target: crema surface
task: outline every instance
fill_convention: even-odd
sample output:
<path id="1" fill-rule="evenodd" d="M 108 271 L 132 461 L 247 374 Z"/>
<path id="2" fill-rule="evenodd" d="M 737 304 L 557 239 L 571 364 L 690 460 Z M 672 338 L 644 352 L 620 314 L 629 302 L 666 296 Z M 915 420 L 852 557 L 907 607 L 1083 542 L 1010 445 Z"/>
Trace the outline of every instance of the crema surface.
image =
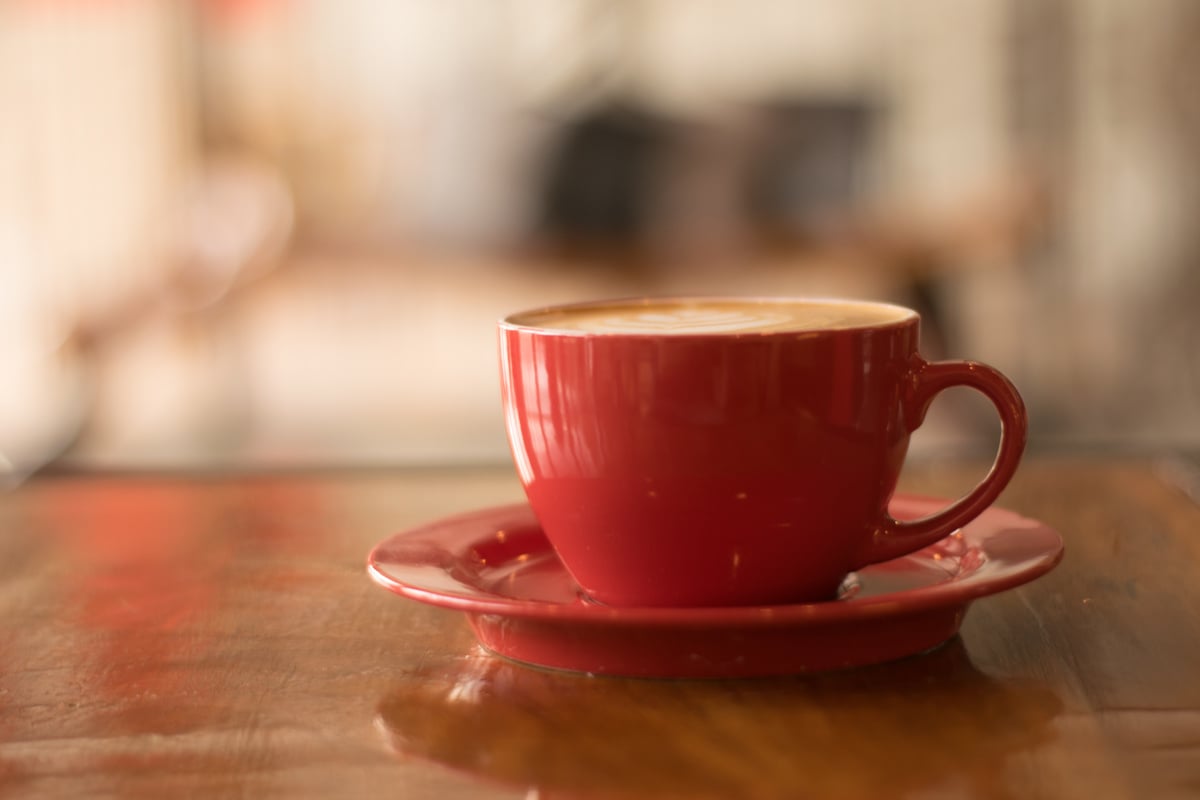
<path id="1" fill-rule="evenodd" d="M 901 321 L 913 317 L 914 313 L 901 307 L 868 303 L 816 301 L 652 301 L 639 303 L 565 307 L 516 315 L 509 320 L 512 324 L 555 330 L 619 334 L 698 334 L 798 332 L 868 327 Z"/>

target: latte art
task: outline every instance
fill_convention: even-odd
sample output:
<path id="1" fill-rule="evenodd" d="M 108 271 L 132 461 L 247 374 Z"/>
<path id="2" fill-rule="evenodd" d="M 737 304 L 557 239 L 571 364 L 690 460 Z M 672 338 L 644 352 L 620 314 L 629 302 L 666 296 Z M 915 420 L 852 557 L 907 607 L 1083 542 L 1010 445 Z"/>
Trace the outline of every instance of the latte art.
<path id="1" fill-rule="evenodd" d="M 511 324 L 545 329 L 603 334 L 688 335 L 818 331 L 870 327 L 902 321 L 916 316 L 910 310 L 884 304 L 830 301 L 784 300 L 694 300 L 690 299 L 568 306 L 516 315 L 507 321 Z"/>
<path id="2" fill-rule="evenodd" d="M 688 308 L 684 308 L 637 312 L 631 310 L 587 320 L 585 330 L 599 332 L 623 333 L 628 332 L 695 333 L 746 331 L 775 327 L 790 320 L 790 315 L 763 311 L 755 313 L 747 309 L 732 309 Z"/>

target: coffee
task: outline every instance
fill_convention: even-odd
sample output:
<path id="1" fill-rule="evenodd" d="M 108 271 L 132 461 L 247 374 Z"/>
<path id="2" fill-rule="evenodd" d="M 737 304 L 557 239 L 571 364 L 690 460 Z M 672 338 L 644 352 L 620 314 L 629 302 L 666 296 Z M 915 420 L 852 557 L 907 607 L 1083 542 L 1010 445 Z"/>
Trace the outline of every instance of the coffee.
<path id="1" fill-rule="evenodd" d="M 919 317 L 905 308 L 864 302 L 725 298 L 655 298 L 561 306 L 511 315 L 500 324 L 499 350 L 505 418 L 515 465 L 533 511 L 559 559 L 589 598 L 612 606 L 663 607 L 764 605 L 833 599 L 847 572 L 923 548 L 970 521 L 992 503 L 1016 468 L 1025 439 L 1026 418 L 1019 395 L 1003 375 L 976 362 L 928 362 L 918 354 Z M 979 485 L 947 509 L 916 521 L 893 519 L 887 512 L 911 434 L 938 392 L 955 385 L 976 388 L 994 402 L 1003 424 L 997 463 Z"/>
<path id="2" fill-rule="evenodd" d="M 606 334 L 684 335 L 710 334 L 799 332 L 819 330 L 839 330 L 870 327 L 899 322 L 913 317 L 913 311 L 889 305 L 840 301 L 796 300 L 694 300 L 619 302 L 562 307 L 516 315 L 507 321 L 518 326 L 563 331 Z"/>

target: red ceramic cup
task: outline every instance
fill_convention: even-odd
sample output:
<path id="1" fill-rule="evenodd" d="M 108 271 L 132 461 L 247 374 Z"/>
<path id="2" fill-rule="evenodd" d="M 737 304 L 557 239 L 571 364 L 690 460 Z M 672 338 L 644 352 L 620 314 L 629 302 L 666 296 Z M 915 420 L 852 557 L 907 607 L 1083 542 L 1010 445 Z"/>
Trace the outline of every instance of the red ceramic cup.
<path id="1" fill-rule="evenodd" d="M 515 463 L 530 504 L 565 567 L 593 600 L 613 605 L 674 607 L 783 604 L 831 599 L 848 572 L 925 547 L 967 523 L 992 503 L 1010 479 L 1023 452 L 1027 423 L 1023 402 L 1010 381 L 992 368 L 969 361 L 928 362 L 918 354 L 919 317 L 914 311 L 886 304 L 799 300 L 682 298 L 592 303 L 513 314 L 500 323 L 502 386 L 506 423 Z M 974 387 L 994 403 L 1003 425 L 998 455 L 988 475 L 968 494 L 935 515 L 913 521 L 898 521 L 887 513 L 912 434 L 935 396 L 950 386 Z"/>

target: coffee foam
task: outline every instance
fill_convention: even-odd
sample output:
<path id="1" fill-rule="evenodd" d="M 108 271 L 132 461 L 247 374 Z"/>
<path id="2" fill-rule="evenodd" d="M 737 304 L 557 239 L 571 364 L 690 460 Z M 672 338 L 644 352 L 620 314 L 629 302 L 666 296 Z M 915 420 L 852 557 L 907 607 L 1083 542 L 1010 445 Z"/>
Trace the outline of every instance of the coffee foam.
<path id="1" fill-rule="evenodd" d="M 557 330 L 607 334 L 632 334 L 681 335 L 743 333 L 797 332 L 868 327 L 900 321 L 912 317 L 914 312 L 899 307 L 880 304 L 828 301 L 770 301 L 689 300 L 564 307 L 514 316 L 509 321 L 517 325 Z"/>

